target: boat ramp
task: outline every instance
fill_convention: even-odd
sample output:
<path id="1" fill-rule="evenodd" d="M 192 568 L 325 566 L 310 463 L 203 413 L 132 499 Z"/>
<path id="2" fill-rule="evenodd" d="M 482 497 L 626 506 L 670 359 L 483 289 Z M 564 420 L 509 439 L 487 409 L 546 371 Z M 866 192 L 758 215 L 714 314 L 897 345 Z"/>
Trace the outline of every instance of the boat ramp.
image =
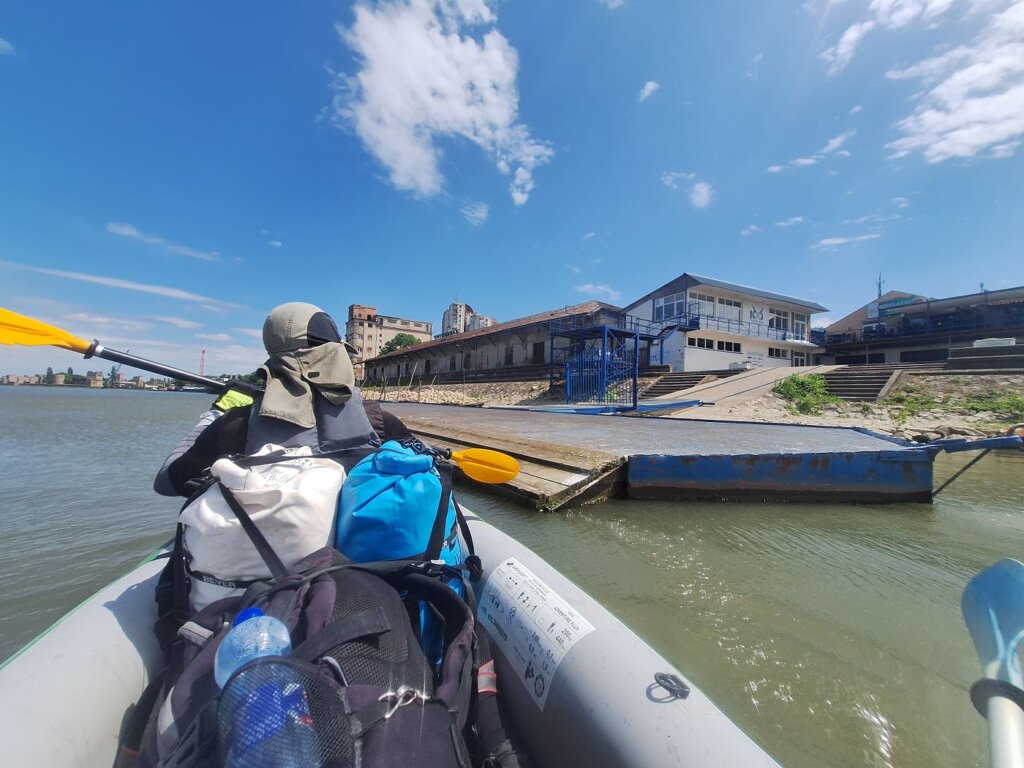
<path id="1" fill-rule="evenodd" d="M 645 499 L 712 500 L 750 500 L 807 502 L 838 501 L 863 503 L 930 502 L 933 494 L 933 461 L 937 452 L 1021 446 L 1019 436 L 975 441 L 953 440 L 921 445 L 857 428 L 825 427 L 737 422 L 644 418 L 388 402 L 387 409 L 402 419 L 416 435 L 430 444 L 457 450 L 470 446 L 490 448 L 508 453 L 521 461 L 520 476 L 497 489 L 527 506 L 547 511 L 612 496 Z"/>

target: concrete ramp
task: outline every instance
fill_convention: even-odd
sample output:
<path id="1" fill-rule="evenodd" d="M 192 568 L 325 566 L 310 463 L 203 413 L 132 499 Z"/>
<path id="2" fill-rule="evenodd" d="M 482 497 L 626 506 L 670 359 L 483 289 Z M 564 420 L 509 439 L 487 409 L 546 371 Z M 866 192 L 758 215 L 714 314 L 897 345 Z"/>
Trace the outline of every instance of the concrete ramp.
<path id="1" fill-rule="evenodd" d="M 819 366 L 764 368 L 753 369 L 727 378 L 702 384 L 692 388 L 648 400 L 641 401 L 645 405 L 674 400 L 700 400 L 706 403 L 700 409 L 692 409 L 689 413 L 675 412 L 674 417 L 701 418 L 708 408 L 725 408 L 760 397 L 769 393 L 776 382 L 794 374 L 805 375 L 812 373 L 826 373 L 843 366 L 819 365 Z"/>

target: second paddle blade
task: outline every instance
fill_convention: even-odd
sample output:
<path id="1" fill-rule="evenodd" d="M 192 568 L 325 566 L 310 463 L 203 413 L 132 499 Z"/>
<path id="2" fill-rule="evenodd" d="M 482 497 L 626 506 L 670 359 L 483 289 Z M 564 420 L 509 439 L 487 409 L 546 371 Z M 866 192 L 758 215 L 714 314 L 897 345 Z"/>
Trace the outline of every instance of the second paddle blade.
<path id="1" fill-rule="evenodd" d="M 509 455 L 494 450 L 478 448 L 470 448 L 452 454 L 451 458 L 467 476 L 480 482 L 495 484 L 507 482 L 513 479 L 519 472 L 519 463 Z"/>

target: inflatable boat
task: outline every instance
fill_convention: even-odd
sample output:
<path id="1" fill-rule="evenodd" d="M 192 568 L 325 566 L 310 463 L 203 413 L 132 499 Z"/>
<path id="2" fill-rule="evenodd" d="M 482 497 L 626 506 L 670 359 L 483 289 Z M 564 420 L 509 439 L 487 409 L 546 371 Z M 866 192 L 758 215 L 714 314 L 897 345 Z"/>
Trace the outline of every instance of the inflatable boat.
<path id="1" fill-rule="evenodd" d="M 468 515 L 471 532 L 484 564 L 484 576 L 475 586 L 479 603 L 478 620 L 490 636 L 498 666 L 501 693 L 514 728 L 538 766 L 644 767 L 665 766 L 776 766 L 776 762 L 673 666 L 587 594 L 526 547 L 474 515 Z M 122 722 L 163 660 L 151 628 L 156 617 L 154 587 L 166 560 L 158 550 L 126 575 L 84 602 L 0 667 L 0 739 L 6 768 L 110 768 L 114 761 Z"/>

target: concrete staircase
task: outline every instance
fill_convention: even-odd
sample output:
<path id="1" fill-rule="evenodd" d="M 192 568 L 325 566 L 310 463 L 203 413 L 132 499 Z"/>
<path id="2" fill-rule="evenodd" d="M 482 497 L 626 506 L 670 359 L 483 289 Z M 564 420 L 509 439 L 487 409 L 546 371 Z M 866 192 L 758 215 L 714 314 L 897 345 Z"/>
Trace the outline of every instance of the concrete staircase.
<path id="1" fill-rule="evenodd" d="M 742 370 L 712 370 L 687 373 L 669 373 L 662 376 L 641 394 L 643 398 L 653 398 L 692 388 L 703 382 L 707 379 L 708 381 L 725 378 L 743 372 Z"/>
<path id="2" fill-rule="evenodd" d="M 951 348 L 949 352 L 949 358 L 947 362 L 947 370 L 1000 370 L 1005 369 L 1009 372 L 1014 372 L 1014 369 L 1024 369 L 1024 340 L 1017 340 L 1016 344 L 1011 346 Z"/>
<path id="3" fill-rule="evenodd" d="M 874 401 L 878 399 L 895 373 L 905 371 L 936 371 L 945 369 L 945 362 L 928 362 L 924 363 L 907 363 L 848 366 L 824 374 L 829 393 L 844 400 L 851 401 Z"/>

